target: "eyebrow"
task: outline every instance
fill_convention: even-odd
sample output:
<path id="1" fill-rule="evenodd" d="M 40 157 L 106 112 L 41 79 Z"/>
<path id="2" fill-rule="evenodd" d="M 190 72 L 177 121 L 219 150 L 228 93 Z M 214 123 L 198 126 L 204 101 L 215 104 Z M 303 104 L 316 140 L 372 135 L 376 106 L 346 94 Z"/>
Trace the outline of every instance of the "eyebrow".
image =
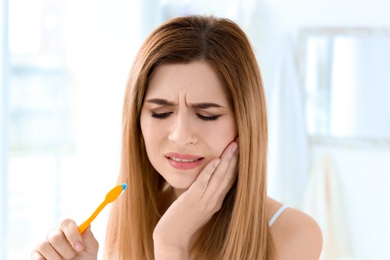
<path id="1" fill-rule="evenodd" d="M 149 99 L 145 101 L 148 103 L 156 104 L 159 105 L 172 106 L 176 105 L 172 102 L 170 102 L 164 99 L 154 98 L 156 99 Z"/>
<path id="2" fill-rule="evenodd" d="M 198 109 L 204 109 L 216 107 L 218 108 L 222 107 L 221 105 L 214 103 L 210 103 L 207 102 L 203 103 L 196 103 L 190 104 L 190 107 Z M 154 104 L 168 106 L 172 106 L 176 105 L 176 104 L 167 100 L 158 98 L 154 98 L 156 99 L 150 99 L 146 100 L 146 102 Z"/>

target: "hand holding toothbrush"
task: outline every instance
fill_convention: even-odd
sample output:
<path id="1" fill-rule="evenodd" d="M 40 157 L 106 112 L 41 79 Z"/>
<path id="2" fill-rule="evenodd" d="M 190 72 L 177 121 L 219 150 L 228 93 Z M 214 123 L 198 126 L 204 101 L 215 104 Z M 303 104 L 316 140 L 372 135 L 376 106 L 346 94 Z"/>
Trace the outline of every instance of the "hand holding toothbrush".
<path id="1" fill-rule="evenodd" d="M 47 235 L 48 236 L 39 243 L 32 253 L 31 258 L 32 260 L 57 259 L 88 260 L 96 260 L 98 252 L 99 245 L 90 228 L 90 224 L 100 212 L 107 204 L 112 202 L 121 194 L 122 190 L 126 190 L 126 183 L 115 187 L 109 192 L 107 194 L 105 199 L 90 217 L 83 223 L 79 226 L 72 220 L 66 219 L 60 223 L 59 228 L 51 230 Z"/>
<path id="2" fill-rule="evenodd" d="M 89 228 L 82 234 L 79 233 L 77 224 L 73 220 L 65 219 L 58 228 L 49 231 L 46 238 L 41 241 L 34 250 L 31 256 L 31 260 L 41 260 L 48 259 L 46 260 L 62 259 L 85 260 L 96 260 L 99 246 L 98 242 Z"/>

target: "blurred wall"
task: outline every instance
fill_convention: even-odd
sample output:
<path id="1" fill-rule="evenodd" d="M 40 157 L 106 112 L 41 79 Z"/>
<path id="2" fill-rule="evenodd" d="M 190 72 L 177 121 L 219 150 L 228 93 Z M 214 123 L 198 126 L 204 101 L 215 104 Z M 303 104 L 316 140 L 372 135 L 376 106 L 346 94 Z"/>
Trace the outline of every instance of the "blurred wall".
<path id="1" fill-rule="evenodd" d="M 335 171 L 339 178 L 347 220 L 347 228 L 354 259 L 390 259 L 390 254 L 387 249 L 390 238 L 390 204 L 389 200 L 390 196 L 390 148 L 388 144 L 353 144 L 311 143 L 310 148 L 310 153 L 311 162 L 325 155 L 329 156 L 332 160 Z M 275 66 L 275 58 L 278 54 L 282 36 L 287 33 L 293 37 L 296 49 L 299 43 L 298 39 L 300 29 L 308 27 L 390 27 L 390 2 L 384 0 L 362 1 L 343 0 L 315 1 L 298 0 L 294 1 L 272 0 L 263 0 L 261 5 L 262 21 L 263 26 L 262 37 L 258 50 L 258 54 L 262 69 L 266 88 L 270 88 L 272 84 Z M 297 56 L 297 61 L 301 57 Z"/>

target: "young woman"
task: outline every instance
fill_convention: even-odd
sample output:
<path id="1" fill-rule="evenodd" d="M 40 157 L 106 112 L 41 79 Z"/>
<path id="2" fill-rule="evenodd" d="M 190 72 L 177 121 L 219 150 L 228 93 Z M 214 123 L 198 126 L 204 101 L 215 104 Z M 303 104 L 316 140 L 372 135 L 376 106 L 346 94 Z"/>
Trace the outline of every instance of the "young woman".
<path id="1" fill-rule="evenodd" d="M 105 246 L 105 259 L 298 259 L 319 259 L 322 243 L 321 233 L 315 221 L 304 213 L 288 207 L 268 197 L 266 189 L 267 131 L 266 102 L 260 72 L 251 46 L 244 32 L 232 21 L 211 17 L 192 16 L 172 19 L 159 27 L 146 39 L 134 62 L 125 95 L 123 114 L 123 136 L 122 163 L 118 183 L 128 183 L 128 191 L 113 204 Z M 32 255 L 32 259 L 97 259 L 98 244 L 89 228 L 80 236 L 75 221 L 65 219 L 58 229 L 50 232 L 45 240 L 39 243 Z"/>

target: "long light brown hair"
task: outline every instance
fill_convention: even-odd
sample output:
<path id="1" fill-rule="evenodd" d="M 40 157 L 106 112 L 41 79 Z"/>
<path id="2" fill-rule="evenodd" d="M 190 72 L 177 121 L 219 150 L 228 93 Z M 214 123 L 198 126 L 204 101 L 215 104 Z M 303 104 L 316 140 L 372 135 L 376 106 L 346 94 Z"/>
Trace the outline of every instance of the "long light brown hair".
<path id="1" fill-rule="evenodd" d="M 133 64 L 126 90 L 123 111 L 122 162 L 118 181 L 128 183 L 128 189 L 122 198 L 113 205 L 108 226 L 105 253 L 107 259 L 154 259 L 152 233 L 161 215 L 159 211 L 159 199 L 164 181 L 152 166 L 147 156 L 140 126 L 140 114 L 149 80 L 153 72 L 163 63 L 187 63 L 197 60 L 205 61 L 213 66 L 223 81 L 234 112 L 239 138 L 239 160 L 237 180 L 225 199 L 222 207 L 204 227 L 200 236 L 191 249 L 192 258 L 200 259 L 270 259 L 272 254 L 272 242 L 266 216 L 266 197 L 267 122 L 264 91 L 259 68 L 249 40 L 237 24 L 227 19 L 199 16 L 175 18 L 163 24 L 152 32 L 142 46 Z"/>

